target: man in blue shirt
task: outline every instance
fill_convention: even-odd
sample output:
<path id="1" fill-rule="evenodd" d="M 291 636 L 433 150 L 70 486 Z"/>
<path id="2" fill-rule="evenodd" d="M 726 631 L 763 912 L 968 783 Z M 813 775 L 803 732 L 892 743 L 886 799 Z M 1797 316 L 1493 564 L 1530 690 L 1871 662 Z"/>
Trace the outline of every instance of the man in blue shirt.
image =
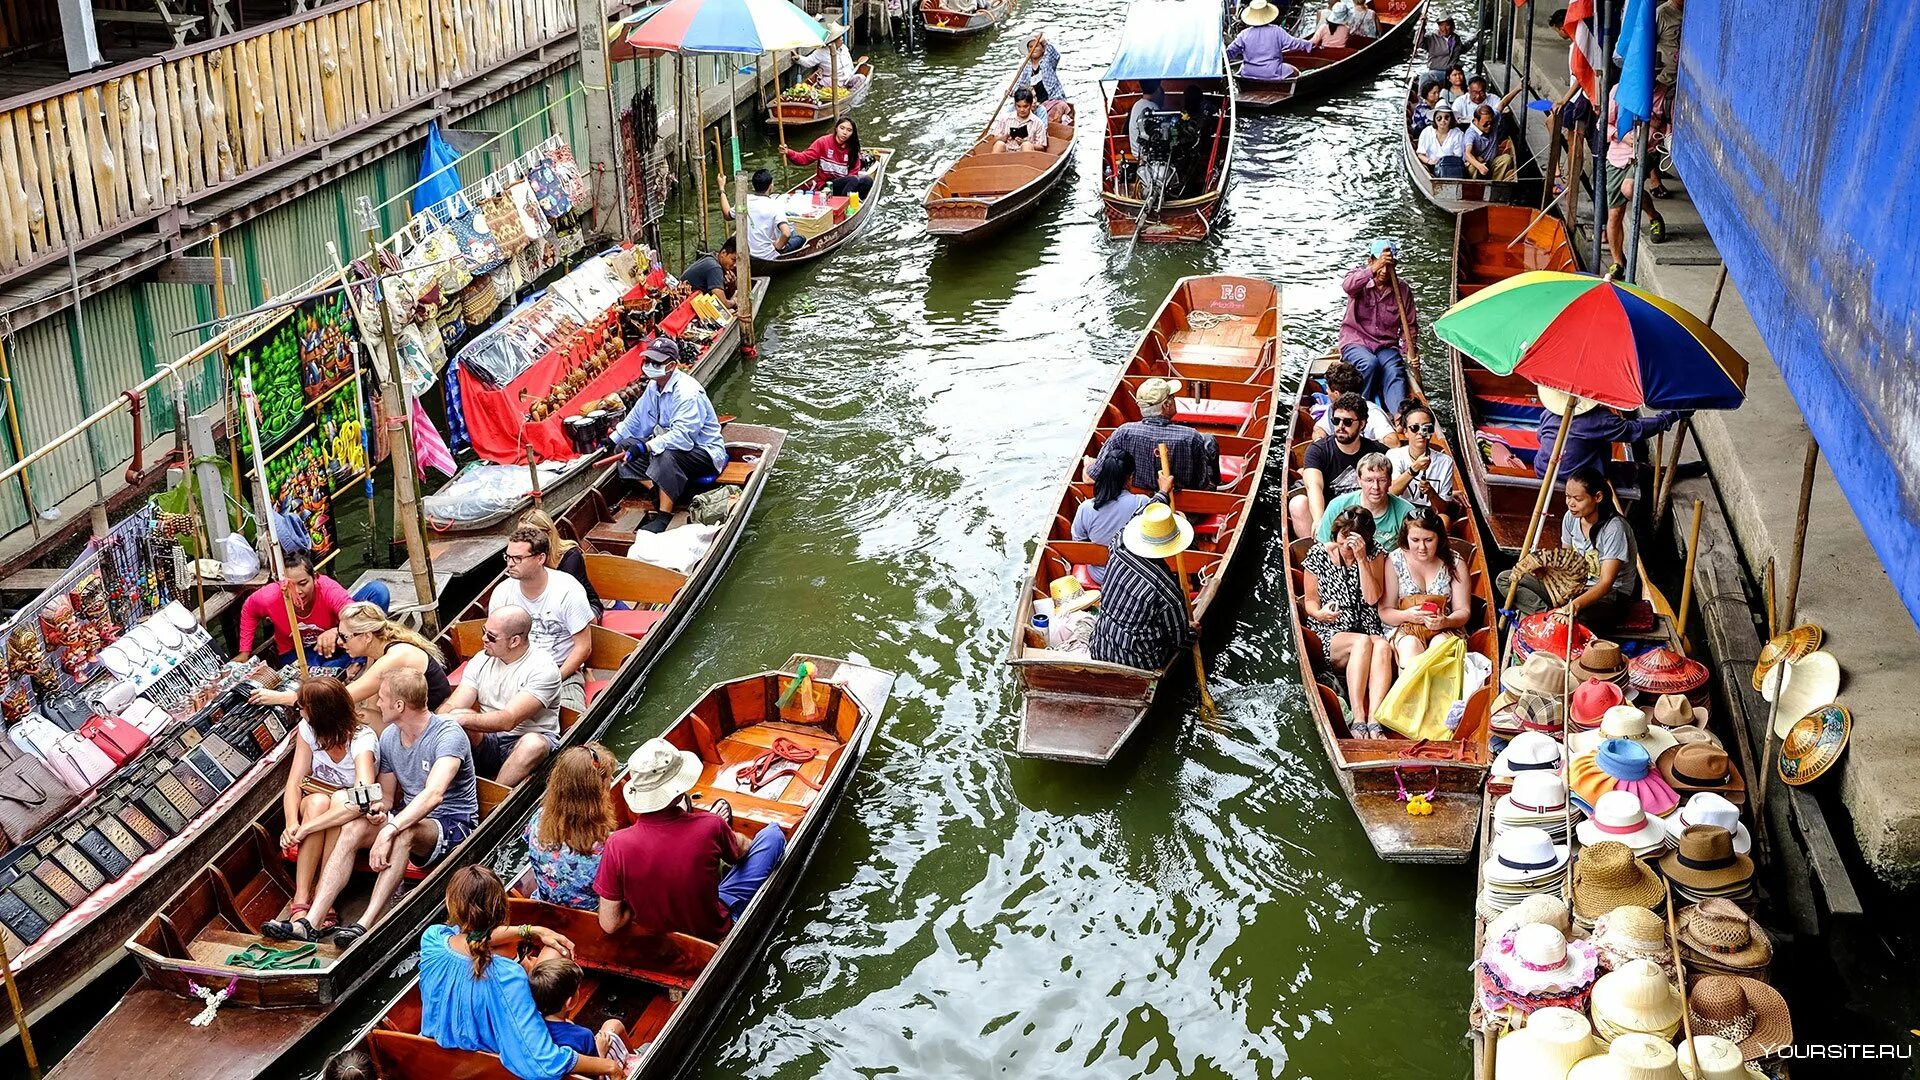
<path id="1" fill-rule="evenodd" d="M 717 415 L 702 386 L 678 368 L 679 348 L 676 342 L 661 337 L 648 346 L 643 358 L 643 373 L 650 382 L 643 395 L 613 433 L 613 443 L 629 452 L 622 474 L 654 488 L 663 515 L 669 515 L 711 484 L 729 461 Z M 663 529 L 666 516 L 656 519 Z"/>

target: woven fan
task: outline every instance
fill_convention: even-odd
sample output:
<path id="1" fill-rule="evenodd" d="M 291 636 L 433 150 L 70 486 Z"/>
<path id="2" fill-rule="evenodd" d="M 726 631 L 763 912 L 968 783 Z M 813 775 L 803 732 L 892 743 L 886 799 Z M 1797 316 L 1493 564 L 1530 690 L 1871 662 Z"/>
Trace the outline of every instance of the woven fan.
<path id="1" fill-rule="evenodd" d="M 1551 602 L 1557 607 L 1585 590 L 1590 571 L 1587 561 L 1580 553 L 1568 548 L 1556 548 L 1528 553 L 1516 562 L 1516 572 L 1531 576 L 1546 588 Z"/>

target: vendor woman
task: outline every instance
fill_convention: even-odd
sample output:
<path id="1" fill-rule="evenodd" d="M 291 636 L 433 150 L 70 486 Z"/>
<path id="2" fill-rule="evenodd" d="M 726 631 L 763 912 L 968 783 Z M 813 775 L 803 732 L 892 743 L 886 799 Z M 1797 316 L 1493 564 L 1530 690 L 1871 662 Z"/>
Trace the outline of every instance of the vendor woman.
<path id="1" fill-rule="evenodd" d="M 239 655 L 252 656 L 265 639 L 260 630 L 262 622 L 270 626 L 274 656 L 282 667 L 295 659 L 292 631 L 289 619 L 289 599 L 308 661 L 317 663 L 339 652 L 338 614 L 356 599 L 370 600 L 384 609 L 390 600 L 386 585 L 374 581 L 362 590 L 365 595 L 353 598 L 336 580 L 317 573 L 313 552 L 304 548 L 285 553 L 282 580 L 259 587 L 243 603 L 239 620 Z"/>
<path id="2" fill-rule="evenodd" d="M 810 188 L 815 191 L 827 190 L 836 197 L 855 193 L 865 196 L 872 188 L 873 178 L 863 173 L 861 146 L 856 124 L 850 117 L 840 117 L 831 134 L 820 136 L 805 151 L 783 150 L 789 162 L 800 165 L 816 164 L 816 174 Z"/>

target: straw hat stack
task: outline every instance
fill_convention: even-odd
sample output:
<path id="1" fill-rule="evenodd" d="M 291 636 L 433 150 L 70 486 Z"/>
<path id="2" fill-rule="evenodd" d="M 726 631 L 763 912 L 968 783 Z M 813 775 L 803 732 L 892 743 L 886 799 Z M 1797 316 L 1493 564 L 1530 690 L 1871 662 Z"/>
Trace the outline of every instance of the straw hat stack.
<path id="1" fill-rule="evenodd" d="M 1671 979 L 1675 975 L 1671 949 L 1665 921 L 1649 908 L 1625 905 L 1597 918 L 1591 940 L 1599 951 L 1602 970 L 1610 972 L 1617 970 L 1634 960 L 1651 960 Z"/>
<path id="2" fill-rule="evenodd" d="M 1555 842 L 1551 834 L 1538 827 L 1518 826 L 1494 838 L 1492 855 L 1482 866 L 1482 877 L 1485 884 L 1476 906 L 1482 916 L 1491 919 L 1530 896 L 1541 893 L 1558 894 L 1564 885 L 1570 854 L 1569 845 Z"/>
<path id="3" fill-rule="evenodd" d="M 1569 1080 L 1682 1080 L 1682 1074 L 1678 1066 L 1676 1049 L 1670 1043 L 1647 1036 L 1629 1034 L 1613 1040 L 1605 1054 L 1586 1059 L 1576 1064 L 1568 1073 Z"/>
<path id="4" fill-rule="evenodd" d="M 1591 1012 L 1596 1035 L 1610 1044 L 1625 1034 L 1651 1035 L 1669 1044 L 1680 1029 L 1683 1005 L 1681 992 L 1656 963 L 1645 959 L 1634 959 L 1598 979 L 1592 989 Z"/>
<path id="5" fill-rule="evenodd" d="M 1765 1075 L 1758 1067 L 1746 1064 L 1736 1044 L 1723 1038 L 1709 1035 L 1695 1035 L 1690 1044 L 1678 1047 L 1679 1066 L 1685 1080 L 1766 1080 Z"/>
<path id="6" fill-rule="evenodd" d="M 1564 1080 L 1576 1062 L 1604 1052 L 1602 1045 L 1593 1038 L 1591 1025 L 1587 1017 L 1578 1011 L 1562 1007 L 1545 1007 L 1528 1014 L 1525 1026 L 1500 1038 L 1496 1046 L 1494 1080 Z"/>
<path id="7" fill-rule="evenodd" d="M 1573 866 L 1573 911 L 1576 925 L 1584 928 L 1592 926 L 1594 920 L 1620 906 L 1637 906 L 1657 911 L 1664 909 L 1664 890 L 1657 876 L 1643 863 L 1635 858 L 1631 849 L 1616 841 L 1606 841 L 1583 848 Z"/>
<path id="8" fill-rule="evenodd" d="M 1736 975 L 1769 982 L 1772 945 L 1766 931 L 1734 902 L 1724 899 L 1711 899 L 1683 909 L 1677 915 L 1678 938 L 1685 964 L 1690 973 Z"/>
<path id="9" fill-rule="evenodd" d="M 1556 927 L 1534 923 L 1487 942 L 1478 961 L 1476 983 L 1484 1024 L 1496 1025 L 1515 1015 L 1529 1015 L 1539 1009 L 1557 1007 L 1583 1011 L 1598 972 L 1598 953 L 1590 942 L 1567 939 Z"/>
<path id="10" fill-rule="evenodd" d="M 1695 903 L 1714 898 L 1724 898 L 1750 910 L 1757 900 L 1754 879 L 1755 866 L 1749 856 L 1737 854 L 1734 848 L 1734 835 L 1723 828 L 1707 825 L 1694 825 L 1682 830 L 1674 849 L 1660 859 L 1660 869 L 1671 883 L 1676 896 L 1686 902 Z"/>
<path id="11" fill-rule="evenodd" d="M 1496 839 L 1514 828 L 1531 827 L 1545 831 L 1556 845 L 1566 843 L 1569 817 L 1567 793 L 1564 780 L 1553 772 L 1523 772 L 1515 777 L 1511 791 L 1496 801 L 1492 818 L 1493 835 Z"/>
<path id="12" fill-rule="evenodd" d="M 1793 1041 L 1792 1025 L 1787 1005 L 1782 996 L 1770 986 L 1755 979 L 1711 974 L 1693 983 L 1689 999 L 1689 1022 L 1694 1033 L 1714 1035 L 1736 1043 L 1744 1061 L 1756 1061 L 1773 1054 Z"/>

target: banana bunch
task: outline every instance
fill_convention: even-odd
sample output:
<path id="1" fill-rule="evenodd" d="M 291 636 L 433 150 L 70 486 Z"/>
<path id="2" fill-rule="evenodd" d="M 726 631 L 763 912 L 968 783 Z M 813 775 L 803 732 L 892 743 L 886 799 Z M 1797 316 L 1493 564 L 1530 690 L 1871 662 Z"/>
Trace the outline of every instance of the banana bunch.
<path id="1" fill-rule="evenodd" d="M 329 439 L 327 448 L 329 459 L 340 464 L 344 473 L 351 475 L 364 470 L 365 466 L 361 442 L 362 424 L 356 418 L 344 421 L 335 430 Z"/>

